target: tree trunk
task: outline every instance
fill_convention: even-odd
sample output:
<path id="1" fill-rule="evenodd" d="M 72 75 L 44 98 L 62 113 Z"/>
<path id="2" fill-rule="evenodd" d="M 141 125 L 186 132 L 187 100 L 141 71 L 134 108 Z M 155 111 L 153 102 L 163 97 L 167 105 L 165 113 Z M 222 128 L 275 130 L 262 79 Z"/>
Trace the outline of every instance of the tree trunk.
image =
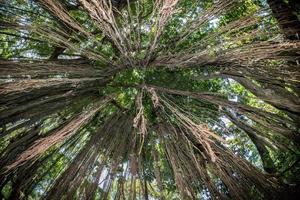
<path id="1" fill-rule="evenodd" d="M 267 88 L 259 87 L 260 86 L 254 84 L 250 79 L 242 77 L 231 77 L 235 80 L 256 96 L 262 100 L 280 110 L 285 111 L 288 115 L 289 116 L 297 122 L 300 118 L 300 103 L 298 99 L 284 88 L 279 86 L 271 85 L 270 84 Z"/>
<path id="2" fill-rule="evenodd" d="M 267 0 L 268 3 L 272 11 L 274 16 L 277 20 L 280 28 L 285 36 L 287 38 L 291 40 L 299 40 L 300 38 L 300 24 L 299 20 L 297 16 L 289 6 L 282 0 Z"/>
<path id="3" fill-rule="evenodd" d="M 252 78 L 263 86 L 256 85 L 251 79 L 246 77 L 242 74 L 240 74 L 231 70 L 227 70 L 207 75 L 209 76 L 199 78 L 199 80 L 206 79 L 219 78 L 217 77 L 224 78 L 229 78 L 233 79 L 244 87 L 258 98 L 262 100 L 280 110 L 286 112 L 288 116 L 296 122 L 300 121 L 300 102 L 297 96 L 294 95 L 284 88 L 284 86 L 265 83 L 263 83 L 259 80 Z"/>
<path id="4" fill-rule="evenodd" d="M 269 152 L 267 148 L 266 149 L 266 144 L 264 144 L 264 141 L 260 138 L 258 136 L 254 129 L 248 125 L 243 122 L 239 119 L 235 117 L 230 113 L 226 113 L 226 114 L 233 123 L 238 127 L 245 131 L 257 149 L 262 161 L 264 170 L 269 173 L 272 174 L 273 174 L 277 171 L 276 170 L 274 163 L 269 154 Z"/>

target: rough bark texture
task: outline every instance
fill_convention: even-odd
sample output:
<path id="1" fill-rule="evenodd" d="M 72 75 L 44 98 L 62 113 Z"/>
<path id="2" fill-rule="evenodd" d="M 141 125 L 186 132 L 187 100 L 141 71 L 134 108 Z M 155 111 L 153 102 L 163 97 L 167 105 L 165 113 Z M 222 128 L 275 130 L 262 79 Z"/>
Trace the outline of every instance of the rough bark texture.
<path id="1" fill-rule="evenodd" d="M 270 10 L 256 1 L 225 0 L 213 1 L 192 1 L 166 0 L 144 1 L 118 0 L 89 0 L 67 1 L 48 0 L 20 1 L 1 2 L 0 15 L 1 38 L 6 40 L 0 53 L 9 58 L 0 60 L 0 195 L 10 199 L 42 198 L 47 199 L 150 199 L 154 198 L 169 199 L 170 191 L 183 199 L 196 199 L 204 195 L 208 198 L 219 199 L 273 199 L 285 197 L 285 183 L 292 184 L 297 183 L 291 173 L 297 178 L 300 141 L 299 129 L 300 111 L 299 33 L 300 27 L 297 15 L 299 3 L 280 0 L 267 0 L 285 38 L 274 23 Z M 60 59 L 65 52 L 82 59 Z M 254 167 L 259 161 L 256 151 L 259 155 L 264 169 Z"/>
<path id="2" fill-rule="evenodd" d="M 282 0 L 267 0 L 268 3 L 272 11 L 274 16 L 277 20 L 280 27 L 283 33 L 286 37 L 287 38 L 291 40 L 300 40 L 300 22 L 295 12 L 293 12 L 293 8 L 298 9 L 297 5 L 299 6 L 296 2 L 295 4 L 291 3 L 289 4 L 296 7 L 291 8 Z M 290 1 L 293 2 L 293 1 L 294 0 Z"/>

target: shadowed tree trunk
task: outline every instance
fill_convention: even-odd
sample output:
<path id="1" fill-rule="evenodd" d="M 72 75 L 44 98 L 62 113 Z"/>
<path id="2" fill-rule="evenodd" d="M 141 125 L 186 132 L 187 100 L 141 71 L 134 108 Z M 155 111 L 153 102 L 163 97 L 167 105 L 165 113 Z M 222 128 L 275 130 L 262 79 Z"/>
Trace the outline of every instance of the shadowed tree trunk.
<path id="1" fill-rule="evenodd" d="M 269 153 L 268 149 L 266 148 L 267 144 L 265 142 L 263 137 L 258 135 L 260 133 L 256 133 L 256 131 L 250 126 L 246 124 L 236 117 L 231 113 L 227 112 L 226 114 L 233 123 L 238 127 L 245 131 L 257 149 L 262 160 L 263 166 L 265 171 L 271 174 L 275 174 L 276 172 L 276 168 L 273 161 L 270 156 Z"/>
<path id="2" fill-rule="evenodd" d="M 288 6 L 284 1 L 285 0 L 267 0 L 268 3 L 273 13 L 275 18 L 277 19 L 279 26 L 286 37 L 287 38 L 291 40 L 299 40 L 300 38 L 300 22 L 295 12 L 293 12 L 293 9 Z M 294 6 L 292 3 L 290 5 Z"/>

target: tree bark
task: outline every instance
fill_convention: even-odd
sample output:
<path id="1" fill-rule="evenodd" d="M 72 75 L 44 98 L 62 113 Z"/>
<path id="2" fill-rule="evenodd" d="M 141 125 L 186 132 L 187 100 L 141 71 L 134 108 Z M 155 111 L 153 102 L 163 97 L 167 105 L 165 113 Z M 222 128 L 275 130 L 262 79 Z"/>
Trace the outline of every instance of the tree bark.
<path id="1" fill-rule="evenodd" d="M 269 173 L 271 174 L 275 174 L 276 172 L 277 171 L 273 161 L 270 156 L 269 153 L 268 149 L 266 148 L 266 144 L 264 144 L 264 141 L 260 138 L 258 136 L 254 129 L 250 126 L 246 124 L 239 119 L 235 117 L 231 113 L 227 112 L 226 114 L 233 123 L 238 127 L 245 131 L 257 149 L 262 161 L 264 170 Z"/>
<path id="2" fill-rule="evenodd" d="M 251 80 L 245 77 L 233 77 L 235 76 L 231 77 L 238 82 L 248 90 L 256 96 L 267 103 L 268 103 L 276 108 L 285 112 L 293 119 L 296 121 L 300 120 L 300 101 L 295 96 L 290 93 L 284 88 L 280 86 L 272 85 L 268 85 L 268 87 L 264 88 L 254 84 Z"/>
<path id="3" fill-rule="evenodd" d="M 299 20 L 297 16 L 289 6 L 282 0 L 267 0 L 268 3 L 272 11 L 274 16 L 277 20 L 280 28 L 285 36 L 287 38 L 291 40 L 299 40 L 300 38 L 300 24 Z"/>
<path id="4" fill-rule="evenodd" d="M 198 78 L 196 79 L 202 80 L 216 78 L 229 78 L 233 79 L 239 83 L 249 91 L 257 97 L 262 100 L 278 109 L 284 111 L 292 119 L 297 123 L 300 119 L 300 102 L 298 97 L 286 90 L 283 86 L 279 85 L 275 85 L 267 83 L 262 82 L 253 78 L 253 80 L 257 81 L 261 86 L 254 83 L 250 78 L 246 77 L 242 74 L 237 72 L 233 72 L 232 70 L 228 70 L 214 73 L 204 77 Z"/>

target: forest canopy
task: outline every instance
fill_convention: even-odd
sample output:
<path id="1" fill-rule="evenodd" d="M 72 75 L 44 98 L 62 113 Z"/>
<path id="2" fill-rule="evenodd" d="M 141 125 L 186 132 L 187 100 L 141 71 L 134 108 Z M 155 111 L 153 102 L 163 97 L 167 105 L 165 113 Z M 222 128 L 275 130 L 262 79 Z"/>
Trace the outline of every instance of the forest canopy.
<path id="1" fill-rule="evenodd" d="M 146 199 L 174 200 L 181 199 L 296 199 L 300 191 L 300 3 L 292 0 L 7 0 L 0 0 L 0 199 L 88 199 Z"/>

